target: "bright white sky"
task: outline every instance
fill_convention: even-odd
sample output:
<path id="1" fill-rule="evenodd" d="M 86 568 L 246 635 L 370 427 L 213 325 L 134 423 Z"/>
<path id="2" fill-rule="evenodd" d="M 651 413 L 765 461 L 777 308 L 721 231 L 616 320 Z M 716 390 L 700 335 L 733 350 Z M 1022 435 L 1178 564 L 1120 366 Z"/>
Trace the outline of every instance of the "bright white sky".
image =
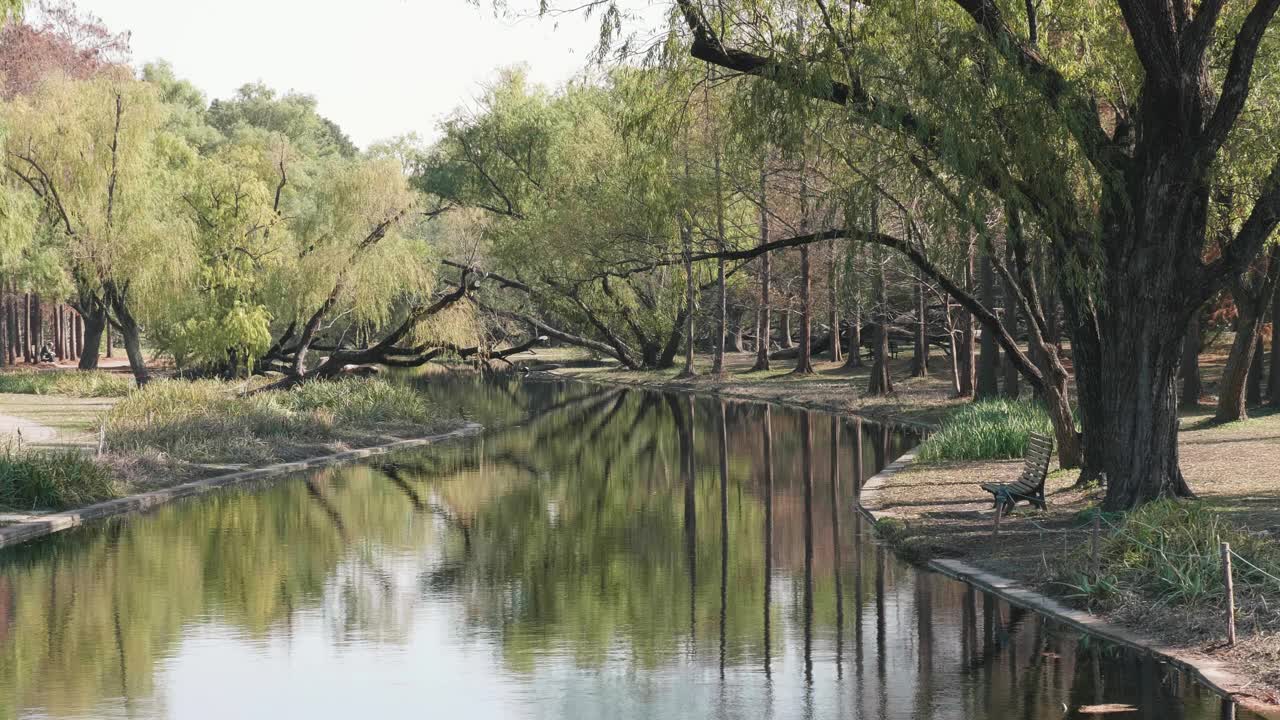
<path id="1" fill-rule="evenodd" d="M 246 82 L 260 81 L 280 91 L 297 90 L 317 97 L 320 112 L 338 123 L 359 146 L 415 130 L 428 140 L 437 136 L 436 124 L 458 106 L 472 102 L 501 67 L 526 64 L 534 81 L 556 87 L 583 69 L 598 37 L 598 20 L 577 14 L 553 19 L 498 19 L 489 7 L 476 7 L 463 0 L 364 0 L 340 3 L 330 0 L 78 0 L 77 7 L 102 18 L 113 31 L 132 31 L 131 44 L 136 65 L 162 58 L 172 63 L 178 76 L 191 80 L 211 98 L 227 97 Z M 537 0 L 511 0 L 510 6 L 521 10 L 536 11 Z"/>

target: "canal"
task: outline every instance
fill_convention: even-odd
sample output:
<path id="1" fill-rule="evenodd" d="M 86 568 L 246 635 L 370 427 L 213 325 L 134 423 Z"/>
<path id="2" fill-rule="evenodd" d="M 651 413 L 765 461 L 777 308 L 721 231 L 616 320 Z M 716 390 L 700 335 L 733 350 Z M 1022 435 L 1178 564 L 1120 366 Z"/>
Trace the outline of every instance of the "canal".
<path id="1" fill-rule="evenodd" d="M 473 440 L 214 494 L 0 551 L 0 718 L 605 718 L 899 718 L 915 720 L 1091 717 L 1081 706 L 1122 703 L 1136 709 L 1110 718 L 1236 718 L 1236 709 L 1174 668 L 1089 638 L 950 579 L 911 567 L 875 542 L 855 503 L 861 482 L 917 441 L 893 428 L 813 412 L 578 384 L 457 378 L 422 382 L 422 391 L 443 407 L 460 410 L 489 429 Z"/>

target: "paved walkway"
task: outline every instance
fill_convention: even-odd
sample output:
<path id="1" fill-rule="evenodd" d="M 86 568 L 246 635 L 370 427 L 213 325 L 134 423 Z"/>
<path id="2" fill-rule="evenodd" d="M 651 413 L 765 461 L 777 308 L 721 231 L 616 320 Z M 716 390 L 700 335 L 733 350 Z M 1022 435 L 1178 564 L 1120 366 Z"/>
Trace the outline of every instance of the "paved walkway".
<path id="1" fill-rule="evenodd" d="M 5 442 L 16 442 L 20 437 L 23 444 L 52 444 L 58 439 L 58 431 L 53 428 L 26 418 L 9 415 L 0 414 L 0 437 Z"/>

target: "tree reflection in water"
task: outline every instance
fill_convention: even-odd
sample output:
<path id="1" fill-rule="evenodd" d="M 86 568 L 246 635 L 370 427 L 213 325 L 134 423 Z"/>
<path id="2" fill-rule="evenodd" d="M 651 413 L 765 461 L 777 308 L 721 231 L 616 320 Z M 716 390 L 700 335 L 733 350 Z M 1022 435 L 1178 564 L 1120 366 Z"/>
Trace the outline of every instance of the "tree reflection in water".
<path id="1" fill-rule="evenodd" d="M 456 378 L 423 382 L 422 392 L 444 407 L 461 407 L 491 430 L 474 442 L 422 451 L 261 487 L 229 491 L 4 551 L 0 558 L 0 719 L 30 715 L 160 717 L 214 714 L 217 699 L 193 711 L 187 669 L 236 670 L 201 658 L 237 657 L 253 675 L 194 675 L 227 698 L 255 696 L 265 717 L 273 693 L 236 686 L 254 681 L 290 699 L 286 715 L 337 716 L 347 695 L 392 715 L 455 702 L 485 716 L 760 717 L 1062 718 L 1063 703 L 1132 702 L 1145 717 L 1219 718 L 1221 702 L 1166 668 L 1076 636 L 965 586 L 905 566 L 873 541 L 855 502 L 864 480 L 913 441 L 883 426 L 786 409 L 581 385 Z M 308 672 L 296 669 L 305 647 Z"/>

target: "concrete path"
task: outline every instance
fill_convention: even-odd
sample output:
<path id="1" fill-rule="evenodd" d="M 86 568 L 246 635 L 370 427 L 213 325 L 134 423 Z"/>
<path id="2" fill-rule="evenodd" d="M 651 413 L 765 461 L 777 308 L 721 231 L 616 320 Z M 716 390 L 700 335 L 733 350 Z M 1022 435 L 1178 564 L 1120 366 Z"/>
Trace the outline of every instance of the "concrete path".
<path id="1" fill-rule="evenodd" d="M 35 445 L 54 444 L 58 438 L 58 431 L 53 428 L 30 419 L 16 416 L 0 414 L 0 442 L 7 443 L 17 443 L 20 438 L 22 445 Z"/>

